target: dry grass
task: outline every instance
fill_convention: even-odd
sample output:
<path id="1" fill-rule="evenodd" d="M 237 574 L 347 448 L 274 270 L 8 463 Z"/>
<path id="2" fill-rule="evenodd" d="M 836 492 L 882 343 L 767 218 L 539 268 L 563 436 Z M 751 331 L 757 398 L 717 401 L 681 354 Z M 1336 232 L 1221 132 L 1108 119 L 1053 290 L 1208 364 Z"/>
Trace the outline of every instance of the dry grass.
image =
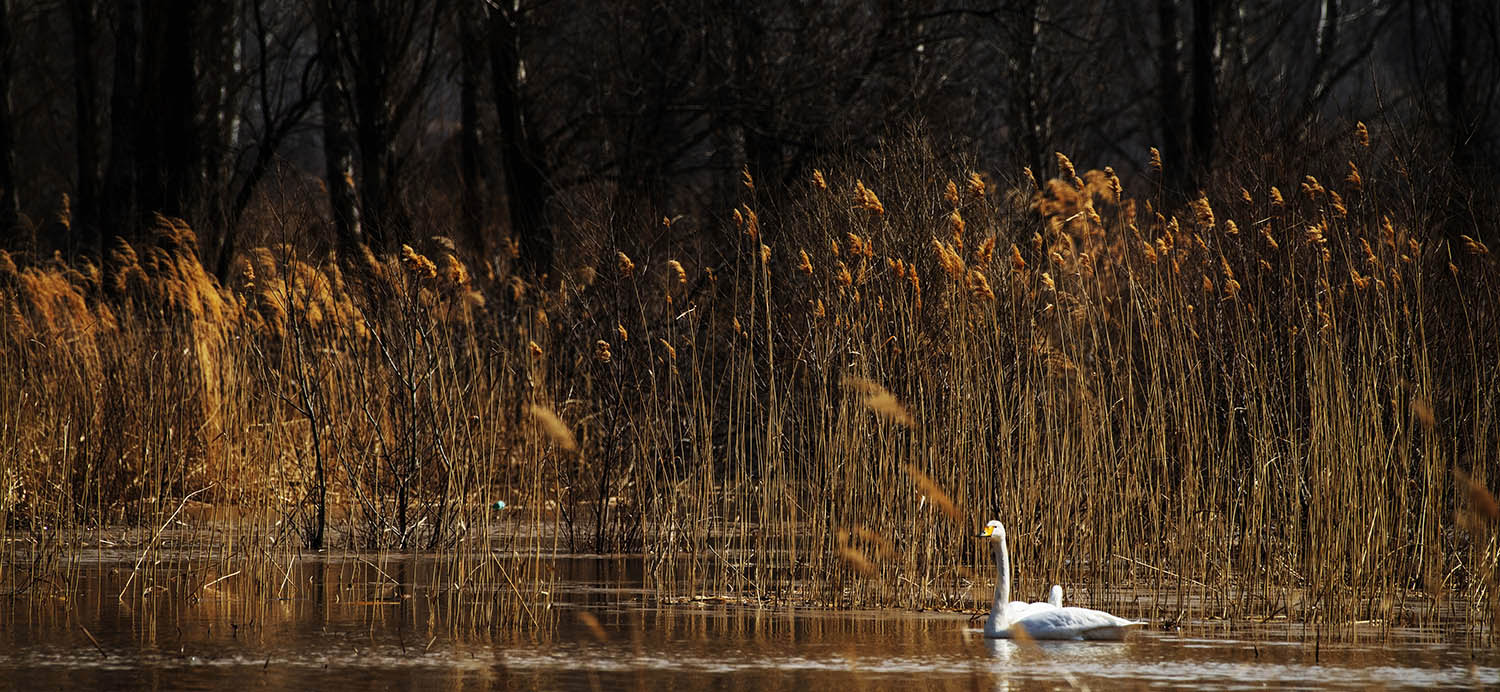
<path id="1" fill-rule="evenodd" d="M 489 502 L 503 497 L 539 529 L 523 548 L 645 552 L 657 588 L 838 605 L 964 606 L 987 589 L 988 557 L 968 536 L 991 515 L 1015 528 L 1020 593 L 1038 593 L 1054 580 L 1084 586 L 1085 602 L 1109 606 L 1125 588 L 1146 596 L 1130 614 L 1160 621 L 1188 617 L 1393 625 L 1433 623 L 1461 602 L 1467 627 L 1491 625 L 1497 611 L 1494 494 L 1500 374 L 1496 260 L 1481 240 L 1439 238 L 1401 162 L 1351 144 L 1350 160 L 1298 180 L 1261 180 L 1253 171 L 1181 204 L 1130 196 L 1111 169 L 1078 172 L 1060 155 L 1055 178 L 1029 170 L 1013 188 L 907 145 L 870 164 L 818 170 L 799 194 L 771 205 L 749 184 L 718 255 L 674 224 L 651 224 L 662 240 L 619 249 L 583 220 L 556 285 L 532 286 L 509 274 L 507 254 L 467 266 L 439 240 L 392 257 L 304 258 L 284 246 L 251 251 L 227 287 L 203 274 L 186 225 L 164 218 L 149 245 L 117 245 L 104 269 L 47 262 L 21 268 L 0 254 L 0 361 L 11 378 L 0 386 L 0 505 L 9 533 L 162 519 L 185 494 L 213 484 L 208 502 L 269 512 L 306 534 L 322 468 L 333 544 L 398 547 L 457 545 L 497 527 Z"/>

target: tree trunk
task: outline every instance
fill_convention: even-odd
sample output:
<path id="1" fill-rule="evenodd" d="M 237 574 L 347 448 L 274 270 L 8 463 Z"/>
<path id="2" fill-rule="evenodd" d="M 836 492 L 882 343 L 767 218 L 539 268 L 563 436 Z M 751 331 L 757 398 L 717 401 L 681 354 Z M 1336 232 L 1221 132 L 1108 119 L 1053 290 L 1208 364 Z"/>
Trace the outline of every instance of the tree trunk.
<path id="1" fill-rule="evenodd" d="M 190 0 L 147 0 L 143 3 L 140 83 L 142 100 L 135 106 L 144 113 L 155 116 L 137 120 L 137 154 L 140 167 L 137 208 L 143 213 L 157 212 L 195 220 L 200 190 L 202 162 L 195 65 L 197 61 L 197 3 Z"/>
<path id="2" fill-rule="evenodd" d="M 137 177 L 138 173 L 136 144 L 137 124 L 137 109 L 141 107 L 136 73 L 141 14 L 139 0 L 119 0 L 117 10 L 110 121 L 110 153 L 106 177 L 105 197 L 100 218 L 101 227 L 111 227 L 127 238 L 131 237 L 140 218 L 136 203 Z"/>
<path id="3" fill-rule="evenodd" d="M 1445 77 L 1446 105 L 1451 156 L 1454 163 L 1460 170 L 1467 169 L 1472 163 L 1469 138 L 1471 124 L 1468 113 L 1467 95 L 1468 29 L 1467 24 L 1470 20 L 1467 0 L 1451 0 L 1449 6 L 1449 40 L 1445 63 Z"/>
<path id="4" fill-rule="evenodd" d="M 1158 61 L 1161 119 L 1161 149 L 1166 179 L 1170 188 L 1179 189 L 1186 173 L 1183 138 L 1186 125 L 1184 116 L 1183 77 L 1180 61 L 1182 37 L 1179 28 L 1179 0 L 1157 0 L 1157 16 L 1160 38 Z"/>
<path id="5" fill-rule="evenodd" d="M 332 0 L 318 0 L 314 5 L 314 18 L 318 42 L 318 58 L 324 77 L 320 98 L 325 175 L 336 239 L 343 251 L 350 252 L 364 239 L 354 179 L 353 144 L 349 131 L 350 119 L 347 106 L 348 91 L 341 51 L 341 39 Z"/>
<path id="6" fill-rule="evenodd" d="M 483 75 L 484 57 L 482 47 L 483 35 L 477 3 L 466 3 L 459 14 L 461 63 L 460 88 L 460 172 L 462 189 L 461 212 L 461 224 L 466 241 L 472 250 L 486 257 L 489 249 L 482 234 L 484 206 L 481 167 L 482 154 L 478 110 L 478 94 Z"/>
<path id="7" fill-rule="evenodd" d="M 205 3 L 202 24 L 205 38 L 201 43 L 208 51 L 200 60 L 200 91 L 202 95 L 200 152 L 201 186 L 198 213 L 202 232 L 210 227 L 214 231 L 211 246 L 206 238 L 202 240 L 205 248 L 213 247 L 211 255 L 205 253 L 215 264 L 226 263 L 234 248 L 231 236 L 235 231 L 230 215 L 233 192 L 235 157 L 237 151 L 240 123 L 238 103 L 246 76 L 241 62 L 243 33 L 238 3 Z M 269 139 L 271 133 L 262 133 L 261 137 Z"/>
<path id="8" fill-rule="evenodd" d="M 1216 134 L 1217 69 L 1219 46 L 1217 11 L 1218 0 L 1194 0 L 1193 19 L 1192 69 L 1193 97 L 1191 121 L 1191 133 L 1192 177 L 1196 183 L 1201 184 L 1213 163 Z"/>
<path id="9" fill-rule="evenodd" d="M 354 77 L 355 114 L 354 121 L 359 150 L 362 191 L 361 200 L 361 214 L 365 232 L 371 244 L 378 248 L 386 249 L 397 233 L 392 232 L 401 224 L 395 213 L 392 176 L 394 156 L 390 115 L 391 63 L 390 49 L 381 12 L 376 3 L 365 0 L 355 2 L 356 54 L 357 68 Z"/>
<path id="10" fill-rule="evenodd" d="M 1048 121 L 1051 115 L 1042 104 L 1044 95 L 1042 91 L 1045 80 L 1041 78 L 1040 52 L 1042 45 L 1042 32 L 1045 25 L 1044 7 L 1040 1 L 1031 0 L 1028 7 L 1019 8 L 1018 13 L 1027 18 L 1027 26 L 1018 33 L 1021 39 L 1016 55 L 1019 73 L 1014 77 L 1023 85 L 1022 92 L 1017 98 L 1022 128 L 1023 157 L 1035 175 L 1046 179 L 1048 153 L 1045 148 L 1050 136 Z"/>
<path id="11" fill-rule="evenodd" d="M 12 19 L 10 8 L 11 0 L 0 0 L 0 238 L 9 238 L 19 222 L 19 206 L 14 169 L 14 125 L 11 100 L 11 84 L 14 67 L 11 33 Z"/>
<path id="12" fill-rule="evenodd" d="M 745 166 L 758 181 L 780 181 L 783 176 L 782 167 L 783 157 L 780 145 L 774 135 L 777 128 L 775 108 L 761 99 L 750 99 L 739 102 L 742 126 Z M 766 59 L 765 53 L 766 25 L 757 15 L 753 3 L 736 7 L 734 14 L 736 36 L 734 62 L 735 83 L 742 88 L 764 78 Z"/>
<path id="13" fill-rule="evenodd" d="M 523 76 L 519 50 L 519 8 L 513 4 L 506 9 L 491 8 L 489 19 L 489 44 L 493 86 L 500 125 L 499 140 L 512 232 L 519 245 L 521 270 L 539 279 L 552 273 L 554 258 L 554 236 L 546 218 L 547 207 L 555 191 L 542 167 L 540 154 L 527 129 L 527 118 L 521 92 Z"/>
<path id="14" fill-rule="evenodd" d="M 98 219 L 100 176 L 97 66 L 94 59 L 93 50 L 97 40 L 98 10 L 94 0 L 69 0 L 68 7 L 73 46 L 76 175 L 75 196 L 72 206 L 72 223 L 74 238 L 80 239 L 86 253 L 96 258 L 102 257 L 103 240 Z"/>

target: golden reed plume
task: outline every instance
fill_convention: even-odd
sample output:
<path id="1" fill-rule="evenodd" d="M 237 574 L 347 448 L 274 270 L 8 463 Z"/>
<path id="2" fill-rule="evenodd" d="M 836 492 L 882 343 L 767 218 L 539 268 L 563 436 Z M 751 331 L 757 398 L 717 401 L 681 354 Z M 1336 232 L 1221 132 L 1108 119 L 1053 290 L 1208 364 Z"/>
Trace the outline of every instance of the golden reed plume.
<path id="1" fill-rule="evenodd" d="M 566 424 L 549 408 L 534 404 L 527 407 L 528 412 L 533 419 L 545 434 L 561 449 L 569 452 L 576 451 L 577 443 L 573 434 Z"/>
<path id="2" fill-rule="evenodd" d="M 855 377 L 849 377 L 844 380 L 845 387 L 861 393 L 863 397 L 862 402 L 864 406 L 880 417 L 892 422 L 908 427 L 912 427 L 914 422 L 909 413 L 896 397 L 879 384 L 870 379 Z"/>

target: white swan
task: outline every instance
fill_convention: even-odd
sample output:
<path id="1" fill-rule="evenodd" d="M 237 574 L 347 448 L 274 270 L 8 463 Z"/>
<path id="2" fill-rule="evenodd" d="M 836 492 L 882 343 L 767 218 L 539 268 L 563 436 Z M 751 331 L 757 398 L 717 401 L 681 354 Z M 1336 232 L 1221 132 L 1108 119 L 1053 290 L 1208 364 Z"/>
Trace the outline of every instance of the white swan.
<path id="1" fill-rule="evenodd" d="M 1007 605 L 1006 612 L 1012 621 L 1039 611 L 1060 608 L 1062 607 L 1062 589 L 1061 585 L 1053 584 L 1049 593 L 1048 601 L 1031 602 L 1019 601 L 1010 601 Z"/>
<path id="2" fill-rule="evenodd" d="M 1054 586 L 1048 604 L 1030 604 L 1020 613 L 1013 612 L 1009 600 L 1011 582 L 1008 549 L 1004 527 L 1000 522 L 991 520 L 979 536 L 991 539 L 996 558 L 998 577 L 992 609 L 984 627 L 984 635 L 989 638 L 1012 638 L 1016 630 L 1021 630 L 1025 636 L 1040 640 L 1122 640 L 1129 629 L 1143 627 L 1146 623 L 1129 620 L 1099 610 L 1077 607 L 1061 607 L 1061 587 Z"/>

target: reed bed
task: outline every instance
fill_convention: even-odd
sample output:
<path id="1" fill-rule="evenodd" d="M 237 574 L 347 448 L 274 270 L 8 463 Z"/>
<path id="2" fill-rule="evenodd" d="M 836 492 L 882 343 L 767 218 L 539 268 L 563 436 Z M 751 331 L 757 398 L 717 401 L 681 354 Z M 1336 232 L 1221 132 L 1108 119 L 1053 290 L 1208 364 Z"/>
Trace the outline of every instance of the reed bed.
<path id="1" fill-rule="evenodd" d="M 444 552 L 458 573 L 523 605 L 545 600 L 551 552 L 640 553 L 661 599 L 965 609 L 986 600 L 994 569 L 972 533 L 991 516 L 1007 521 L 1022 595 L 1069 583 L 1073 602 L 1113 607 L 1166 624 L 1191 619 L 1292 622 L 1323 627 L 1437 625 L 1493 634 L 1496 621 L 1496 407 L 1500 402 L 1496 261 L 1478 231 L 1493 222 L 1439 217 L 1399 156 L 1369 145 L 1367 136 L 1350 138 L 1348 160 L 1288 181 L 1223 173 L 1211 189 L 1176 203 L 1155 188 L 1156 169 L 1133 197 L 1111 169 L 1079 171 L 1060 153 L 1054 169 L 1005 177 L 941 160 L 916 141 L 814 173 L 794 193 L 765 199 L 746 171 L 743 203 L 721 224 L 670 219 L 640 228 L 611 228 L 580 218 L 568 238 L 574 260 L 540 283 L 511 273 L 512 249 L 467 261 L 441 236 L 381 258 L 368 251 L 310 256 L 289 243 L 250 251 L 226 286 L 206 277 L 186 224 L 163 217 L 149 242 L 116 245 L 104 267 L 49 261 L 21 267 L 1 255 L 0 438 L 7 588 L 17 592 L 101 525 L 169 526 L 186 498 L 237 513 L 219 554 L 226 574 L 237 559 L 311 547 Z M 517 604 L 502 621 L 522 624 L 528 611 Z"/>

